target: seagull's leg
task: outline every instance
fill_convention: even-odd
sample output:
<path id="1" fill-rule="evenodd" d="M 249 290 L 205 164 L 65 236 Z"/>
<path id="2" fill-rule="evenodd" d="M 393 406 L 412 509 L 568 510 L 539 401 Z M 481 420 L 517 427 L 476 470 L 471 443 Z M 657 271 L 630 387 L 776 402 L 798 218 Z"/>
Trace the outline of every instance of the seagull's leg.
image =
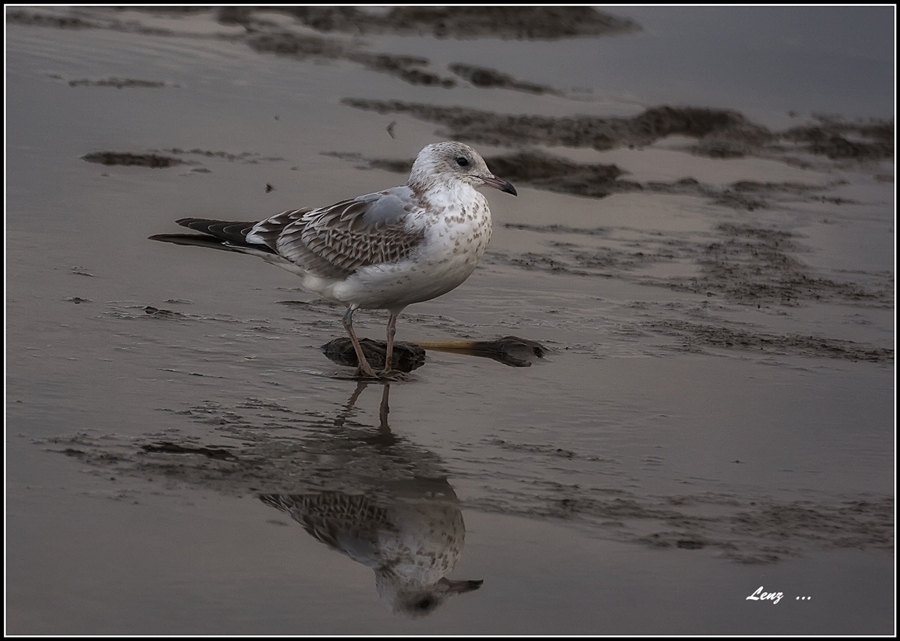
<path id="1" fill-rule="evenodd" d="M 379 410 L 380 424 L 379 428 L 380 432 L 389 435 L 392 433 L 388 424 L 389 404 L 389 396 L 390 386 L 389 382 L 384 384 L 383 394 Z"/>
<path id="2" fill-rule="evenodd" d="M 358 340 L 352 326 L 352 317 L 353 313 L 357 307 L 353 305 L 349 305 L 342 319 L 344 327 L 350 338 L 357 356 L 358 362 L 358 370 L 364 375 L 371 378 L 378 378 L 374 371 L 369 364 L 365 356 Z"/>
<path id="3" fill-rule="evenodd" d="M 392 356 L 394 339 L 396 332 L 396 324 L 400 311 L 391 311 L 389 321 L 387 327 L 387 337 L 385 361 L 385 366 L 384 371 L 387 372 L 392 369 Z"/>

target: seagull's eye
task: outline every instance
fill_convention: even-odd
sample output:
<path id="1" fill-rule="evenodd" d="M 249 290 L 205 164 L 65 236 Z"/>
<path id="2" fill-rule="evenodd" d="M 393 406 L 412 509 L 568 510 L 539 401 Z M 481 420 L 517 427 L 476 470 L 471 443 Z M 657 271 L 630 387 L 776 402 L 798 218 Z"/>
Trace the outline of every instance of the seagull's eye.
<path id="1" fill-rule="evenodd" d="M 460 156 L 455 159 L 457 164 L 461 167 L 465 167 L 469 165 L 469 161 L 467 158 Z"/>

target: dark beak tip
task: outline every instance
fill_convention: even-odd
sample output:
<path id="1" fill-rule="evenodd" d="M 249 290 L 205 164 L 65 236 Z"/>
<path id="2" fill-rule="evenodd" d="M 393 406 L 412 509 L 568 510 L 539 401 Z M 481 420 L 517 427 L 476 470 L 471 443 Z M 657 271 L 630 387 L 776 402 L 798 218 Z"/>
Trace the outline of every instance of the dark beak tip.
<path id="1" fill-rule="evenodd" d="M 518 196 L 517 192 L 514 186 L 508 181 L 490 174 L 484 174 L 486 175 L 479 176 L 484 184 L 503 192 L 513 194 L 511 195 Z"/>

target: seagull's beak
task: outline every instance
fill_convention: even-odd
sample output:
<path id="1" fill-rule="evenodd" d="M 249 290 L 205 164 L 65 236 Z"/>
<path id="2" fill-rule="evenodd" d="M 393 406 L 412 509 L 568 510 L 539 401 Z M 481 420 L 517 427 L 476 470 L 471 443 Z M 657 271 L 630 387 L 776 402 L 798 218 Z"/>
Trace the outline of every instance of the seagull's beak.
<path id="1" fill-rule="evenodd" d="M 445 578 L 441 578 L 438 582 L 444 585 L 449 593 L 454 594 L 466 593 L 480 588 L 483 583 L 483 580 L 449 580 Z"/>
<path id="2" fill-rule="evenodd" d="M 517 196 L 517 192 L 513 185 L 509 182 L 499 178 L 491 174 L 481 175 L 478 177 L 487 185 L 507 193 Z"/>

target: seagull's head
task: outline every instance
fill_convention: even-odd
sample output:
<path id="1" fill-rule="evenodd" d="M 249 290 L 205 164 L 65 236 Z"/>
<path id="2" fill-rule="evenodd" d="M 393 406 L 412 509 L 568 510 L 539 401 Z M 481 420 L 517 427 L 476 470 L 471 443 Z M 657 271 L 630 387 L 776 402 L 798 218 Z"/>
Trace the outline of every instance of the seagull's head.
<path id="1" fill-rule="evenodd" d="M 376 588 L 382 600 L 394 613 L 413 618 L 418 618 L 429 615 L 439 608 L 450 596 L 466 593 L 479 589 L 484 580 L 452 580 L 442 577 L 435 583 L 425 584 L 418 583 L 409 576 L 401 577 L 384 568 L 376 571 Z"/>
<path id="2" fill-rule="evenodd" d="M 511 183 L 492 174 L 480 154 L 468 145 L 454 141 L 429 144 L 418 155 L 413 165 L 408 183 L 410 187 L 424 189 L 431 187 L 438 180 L 458 180 L 476 188 L 486 185 L 514 195 L 518 194 Z"/>

